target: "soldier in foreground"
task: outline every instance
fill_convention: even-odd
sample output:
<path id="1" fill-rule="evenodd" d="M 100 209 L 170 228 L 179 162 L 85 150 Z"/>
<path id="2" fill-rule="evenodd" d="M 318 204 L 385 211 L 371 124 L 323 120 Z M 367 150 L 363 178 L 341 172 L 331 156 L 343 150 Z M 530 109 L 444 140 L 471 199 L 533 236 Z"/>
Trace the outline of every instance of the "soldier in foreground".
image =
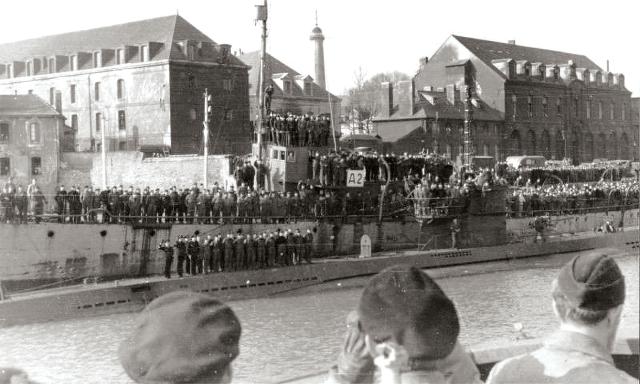
<path id="1" fill-rule="evenodd" d="M 123 341 L 119 348 L 119 359 L 126 373 L 137 383 L 161 383 L 165 384 L 184 383 L 230 383 L 232 375 L 231 364 L 239 354 L 239 342 L 241 334 L 240 322 L 231 308 L 210 296 L 192 292 L 177 291 L 162 296 L 151 302 L 140 314 L 132 333 Z"/>
<path id="2" fill-rule="evenodd" d="M 373 383 L 376 370 L 381 384 L 396 383 L 481 383 L 479 373 L 474 363 L 457 340 L 460 328 L 457 314 L 454 304 L 425 272 L 410 266 L 398 265 L 387 268 L 371 279 L 365 287 L 356 312 L 350 313 L 347 320 L 347 334 L 336 366 L 332 367 L 329 373 L 329 383 Z"/>
<path id="3" fill-rule="evenodd" d="M 545 341 L 543 347 L 531 353 L 508 359 L 497 364 L 492 370 L 487 380 L 487 384 L 511 383 L 638 383 L 635 379 L 614 366 L 611 352 L 620 321 L 625 295 L 625 280 L 616 262 L 608 256 L 593 253 L 577 256 L 562 268 L 558 276 L 554 281 L 552 291 L 554 313 L 560 322 L 560 329 Z"/>

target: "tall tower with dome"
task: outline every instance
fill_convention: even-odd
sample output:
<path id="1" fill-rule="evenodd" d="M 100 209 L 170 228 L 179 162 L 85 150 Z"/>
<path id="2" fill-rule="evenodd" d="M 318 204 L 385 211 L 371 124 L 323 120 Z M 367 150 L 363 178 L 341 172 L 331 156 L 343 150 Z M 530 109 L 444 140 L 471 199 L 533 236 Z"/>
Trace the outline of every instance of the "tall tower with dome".
<path id="1" fill-rule="evenodd" d="M 310 36 L 310 40 L 314 41 L 315 45 L 315 83 L 324 89 L 326 89 L 325 77 L 324 54 L 323 45 L 324 37 L 321 29 L 317 23 L 317 13 L 316 16 L 316 23 L 314 27 Z"/>

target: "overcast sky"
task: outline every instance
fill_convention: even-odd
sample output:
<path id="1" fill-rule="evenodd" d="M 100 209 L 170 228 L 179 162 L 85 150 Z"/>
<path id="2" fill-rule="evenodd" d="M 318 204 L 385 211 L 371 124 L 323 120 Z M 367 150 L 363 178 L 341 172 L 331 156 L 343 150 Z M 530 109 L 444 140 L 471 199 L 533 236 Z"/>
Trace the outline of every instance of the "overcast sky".
<path id="1" fill-rule="evenodd" d="M 327 87 L 335 94 L 341 94 L 353 84 L 354 74 L 360 66 L 368 77 L 379 72 L 397 70 L 413 75 L 417 69 L 420 56 L 431 56 L 449 35 L 453 34 L 505 42 L 514 38 L 517 44 L 583 54 L 589 57 L 604 69 L 609 58 L 611 71 L 625 73 L 627 88 L 640 97 L 640 52 L 636 40 L 640 37 L 638 22 L 639 3 L 634 1 L 610 0 L 604 2 L 534 1 L 476 1 L 459 0 L 437 1 L 415 0 L 374 1 L 356 0 L 270 0 L 268 52 L 298 71 L 314 76 L 313 45 L 309 39 L 317 8 L 319 24 L 325 35 L 325 58 Z M 246 52 L 260 49 L 260 29 L 254 24 L 255 6 L 263 0 L 156 0 L 152 1 L 112 0 L 105 1 L 77 0 L 52 1 L 31 0 L 6 2 L 3 6 L 0 28 L 0 42 L 7 42 L 179 13 L 183 17 L 218 43 L 227 43 Z"/>

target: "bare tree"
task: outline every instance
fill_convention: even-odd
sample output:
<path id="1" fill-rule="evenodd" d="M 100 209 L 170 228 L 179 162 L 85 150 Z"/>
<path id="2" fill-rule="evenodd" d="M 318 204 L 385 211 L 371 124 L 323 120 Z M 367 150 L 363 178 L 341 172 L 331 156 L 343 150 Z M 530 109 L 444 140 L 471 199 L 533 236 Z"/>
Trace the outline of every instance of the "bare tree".
<path id="1" fill-rule="evenodd" d="M 347 93 L 350 98 L 350 106 L 351 124 L 354 124 L 353 120 L 358 120 L 356 124 L 361 128 L 368 128 L 370 120 L 378 113 L 380 106 L 380 84 L 383 82 L 390 82 L 395 86 L 399 81 L 411 79 L 407 74 L 397 71 L 383 73 L 379 73 L 367 79 L 366 73 L 360 67 L 354 73 L 354 83 L 352 88 L 348 89 Z"/>

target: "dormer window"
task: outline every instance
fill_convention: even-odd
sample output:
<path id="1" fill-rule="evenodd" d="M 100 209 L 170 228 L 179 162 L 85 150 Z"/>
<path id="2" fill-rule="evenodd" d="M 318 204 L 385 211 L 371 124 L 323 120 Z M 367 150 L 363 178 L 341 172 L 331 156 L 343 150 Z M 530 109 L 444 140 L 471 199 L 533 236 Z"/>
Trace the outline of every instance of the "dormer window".
<path id="1" fill-rule="evenodd" d="M 304 84 L 304 94 L 307 96 L 312 96 L 312 86 L 311 82 L 305 81 Z"/>
<path id="2" fill-rule="evenodd" d="M 292 92 L 292 86 L 291 81 L 287 80 L 286 80 L 282 83 L 284 83 L 284 93 L 288 95 L 290 95 Z"/>
<path id="3" fill-rule="evenodd" d="M 187 49 L 187 56 L 189 60 L 195 60 L 195 46 L 191 45 L 193 44 L 188 44 Z"/>
<path id="4" fill-rule="evenodd" d="M 524 66 L 524 72 L 525 76 L 530 77 L 531 75 L 531 64 L 527 62 Z"/>
<path id="5" fill-rule="evenodd" d="M 543 80 L 545 79 L 546 69 L 545 65 L 544 64 L 540 64 L 538 68 L 540 79 Z"/>
<path id="6" fill-rule="evenodd" d="M 558 67 L 554 67 L 553 72 L 553 76 L 554 80 L 558 80 L 559 78 L 560 71 Z"/>

